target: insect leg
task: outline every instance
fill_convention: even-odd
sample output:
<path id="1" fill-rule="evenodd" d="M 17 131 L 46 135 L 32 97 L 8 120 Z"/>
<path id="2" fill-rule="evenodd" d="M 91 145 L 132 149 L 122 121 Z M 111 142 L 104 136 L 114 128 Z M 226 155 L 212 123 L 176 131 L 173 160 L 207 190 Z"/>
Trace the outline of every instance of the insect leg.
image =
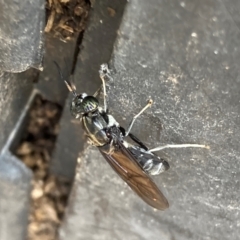
<path id="1" fill-rule="evenodd" d="M 148 151 L 148 148 L 144 145 L 145 144 L 140 141 L 142 140 L 139 140 L 136 136 L 131 133 L 129 133 L 129 137 L 141 147 L 145 150 Z"/>
<path id="2" fill-rule="evenodd" d="M 150 149 L 149 152 L 154 152 L 169 148 L 186 148 L 190 147 L 203 148 L 210 149 L 210 147 L 206 145 L 194 144 L 176 144 L 170 145 L 172 144 L 167 144 L 167 145 L 154 148 L 155 149 Z"/>
<path id="3" fill-rule="evenodd" d="M 136 119 L 149 107 L 152 105 L 153 101 L 154 100 L 150 99 L 147 104 L 138 114 L 133 117 L 126 132 L 125 136 L 128 136 Z"/>
<path id="4" fill-rule="evenodd" d="M 131 133 L 129 133 L 129 137 L 142 148 L 147 151 L 148 151 L 148 148 L 144 145 L 145 144 L 140 141 L 142 140 L 139 140 L 136 136 Z M 120 126 L 119 128 L 121 132 L 124 137 L 126 136 L 126 132 L 124 128 Z"/>
<path id="5" fill-rule="evenodd" d="M 100 66 L 99 75 L 102 81 L 103 88 L 104 100 L 104 109 L 105 113 L 107 111 L 107 107 L 106 96 L 107 96 L 106 91 L 106 87 L 105 78 L 107 77 L 109 80 L 111 77 L 110 72 L 108 68 L 108 65 L 106 64 L 101 64 Z"/>
<path id="6" fill-rule="evenodd" d="M 102 89 L 102 87 L 100 87 L 93 95 L 93 97 L 97 98 L 97 97 L 101 91 Z"/>

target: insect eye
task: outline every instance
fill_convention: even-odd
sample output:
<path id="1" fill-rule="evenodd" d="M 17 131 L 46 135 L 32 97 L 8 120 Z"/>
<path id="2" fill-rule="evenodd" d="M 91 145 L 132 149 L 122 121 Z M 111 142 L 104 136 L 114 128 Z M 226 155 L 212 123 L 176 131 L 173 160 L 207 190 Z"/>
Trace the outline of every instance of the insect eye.
<path id="1" fill-rule="evenodd" d="M 73 116 L 77 118 L 77 117 L 81 115 L 79 114 L 82 114 L 82 107 L 81 107 L 83 99 L 82 100 L 81 96 L 77 95 L 79 96 L 77 96 L 73 98 L 71 103 L 70 106 L 70 111 Z"/>
<path id="2" fill-rule="evenodd" d="M 77 118 L 81 115 L 87 113 L 93 112 L 98 109 L 99 104 L 98 100 L 94 97 L 92 96 L 78 95 L 73 99 L 71 103 L 70 110 L 73 116 L 74 116 Z"/>

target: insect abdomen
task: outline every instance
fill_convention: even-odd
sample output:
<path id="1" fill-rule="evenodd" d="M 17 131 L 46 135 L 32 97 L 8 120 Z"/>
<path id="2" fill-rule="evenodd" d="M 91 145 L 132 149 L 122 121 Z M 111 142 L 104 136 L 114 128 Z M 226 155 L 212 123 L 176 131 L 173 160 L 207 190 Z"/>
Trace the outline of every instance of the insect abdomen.
<path id="1" fill-rule="evenodd" d="M 168 162 L 160 158 L 159 156 L 155 155 L 152 153 L 143 149 L 143 148 L 135 146 L 130 146 L 129 149 L 135 157 L 137 161 L 145 172 L 150 175 L 157 175 L 163 172 L 168 170 L 170 166 L 169 166 Z"/>

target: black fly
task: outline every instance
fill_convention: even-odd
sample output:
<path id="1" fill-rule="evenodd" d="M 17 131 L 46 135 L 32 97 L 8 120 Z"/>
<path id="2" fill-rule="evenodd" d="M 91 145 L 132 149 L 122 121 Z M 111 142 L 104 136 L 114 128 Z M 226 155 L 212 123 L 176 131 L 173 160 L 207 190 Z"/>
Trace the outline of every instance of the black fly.
<path id="1" fill-rule="evenodd" d="M 149 150 L 139 139 L 130 132 L 135 121 L 146 109 L 152 105 L 152 100 L 149 100 L 147 104 L 138 114 L 134 116 L 126 131 L 119 124 L 114 118 L 113 116 L 107 113 L 106 93 L 105 78 L 110 78 L 110 72 L 106 64 L 102 64 L 99 72 L 103 85 L 104 103 L 102 109 L 99 105 L 98 99 L 94 96 L 90 96 L 85 93 L 77 94 L 76 91 L 75 86 L 65 79 L 65 82 L 69 90 L 74 95 L 70 107 L 70 111 L 75 118 L 79 118 L 86 133 L 91 143 L 99 149 L 101 153 L 113 169 L 131 188 L 141 198 L 148 204 L 154 208 L 161 210 L 166 210 L 169 206 L 168 201 L 156 185 L 148 175 L 157 175 L 169 169 L 169 163 L 153 153 L 153 152 L 168 148 L 198 147 L 205 148 L 209 148 L 204 145 L 192 144 L 168 145 Z M 124 140 L 128 135 L 137 145 L 133 145 Z M 60 68 L 57 63 L 55 63 L 62 79 L 62 74 Z"/>

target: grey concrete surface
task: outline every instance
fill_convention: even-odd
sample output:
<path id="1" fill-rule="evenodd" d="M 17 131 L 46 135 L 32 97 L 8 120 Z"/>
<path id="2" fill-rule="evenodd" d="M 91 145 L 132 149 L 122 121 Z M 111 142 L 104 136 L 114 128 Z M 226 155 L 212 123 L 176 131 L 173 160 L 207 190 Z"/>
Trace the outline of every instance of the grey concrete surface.
<path id="1" fill-rule="evenodd" d="M 64 85 L 59 79 L 59 76 L 52 60 L 59 62 L 66 60 L 67 67 L 71 70 L 75 46 L 75 41 L 64 44 L 58 40 L 51 38 L 49 35 L 46 39 L 45 51 L 46 49 L 46 60 L 44 64 L 48 66 L 40 73 L 36 70 L 32 69 L 19 74 L 11 73 L 2 73 L 0 79 L 0 112 L 1 116 L 0 121 L 0 190 L 0 240 L 22 240 L 26 239 L 28 219 L 29 207 L 30 186 L 32 174 L 25 166 L 13 153 L 18 145 L 23 133 L 26 129 L 26 123 L 28 119 L 28 114 L 36 94 L 40 94 L 45 98 L 63 105 L 67 96 L 68 91 Z"/>
<path id="2" fill-rule="evenodd" d="M 57 61 L 59 64 L 64 63 L 64 58 L 66 61 L 66 68 L 72 69 L 72 61 L 75 49 L 75 40 L 66 44 L 50 36 L 46 36 L 45 43 L 45 56 L 44 71 L 40 73 L 36 70 L 32 69 L 19 74 L 11 73 L 2 73 L 0 79 L 0 129 L 1 133 L 0 138 L 0 225 L 0 240 L 22 240 L 26 239 L 29 209 L 30 183 L 32 175 L 31 171 L 17 158 L 13 154 L 21 138 L 23 133 L 26 129 L 26 123 L 28 119 L 28 114 L 36 94 L 40 94 L 45 98 L 63 105 L 67 96 L 68 91 L 62 82 L 60 81 L 58 73 L 53 63 L 53 60 Z"/>
<path id="3" fill-rule="evenodd" d="M 27 103 L 33 89 L 33 81 L 37 76 L 37 70 L 32 69 L 19 74 L 11 73 L 0 73 L 0 125 L 1 129 L 0 142 L 0 151 L 4 147 L 10 134 L 14 128 L 17 123 L 22 112 Z"/>
<path id="4" fill-rule="evenodd" d="M 109 100 L 111 113 L 126 127 L 130 119 L 146 102 L 151 97 L 155 101 L 154 105 L 137 121 L 132 131 L 150 147 L 154 147 L 168 143 L 198 143 L 210 145 L 211 150 L 197 149 L 184 149 L 166 150 L 158 154 L 169 162 L 171 168 L 168 172 L 153 178 L 170 202 L 170 208 L 163 212 L 155 211 L 135 196 L 111 169 L 100 155 L 97 149 L 90 147 L 81 154 L 67 213 L 60 234 L 60 240 L 129 239 L 181 239 L 224 239 L 238 240 L 240 235 L 239 220 L 240 207 L 239 203 L 240 153 L 239 145 L 240 85 L 239 11 L 240 7 L 239 1 L 233 0 L 183 1 L 133 0 L 128 3 L 119 33 L 110 65 L 114 71 L 114 82 L 110 85 Z"/>
<path id="5" fill-rule="evenodd" d="M 38 81 L 35 85 L 35 89 L 36 89 L 40 92 L 42 96 L 50 101 L 64 105 L 69 92 L 65 85 L 60 78 L 58 71 L 54 63 L 54 61 L 58 63 L 61 68 L 63 74 L 66 79 L 69 76 L 72 69 L 73 61 L 73 56 L 74 56 L 77 39 L 77 37 L 66 43 L 54 37 L 49 34 L 45 34 L 44 59 L 43 66 L 44 70 L 39 73 Z"/>
<path id="6" fill-rule="evenodd" d="M 45 15 L 44 0 L 26 0 L 16 1 L 10 0 L 8 1 L 0 0 L 0 24 L 1 22 L 0 31 L 0 71 L 11 72 L 21 72 L 33 67 L 38 69 L 42 69 L 43 47 L 43 33 L 45 22 Z"/>
<path id="7" fill-rule="evenodd" d="M 99 1 L 95 1 L 90 12 L 87 29 L 86 29 L 80 48 L 80 52 L 75 66 L 74 77 L 74 82 L 79 92 L 83 91 L 92 94 L 100 87 L 101 81 L 98 76 L 99 65 L 109 61 L 113 50 L 113 47 L 121 21 L 126 1 L 110 0 L 101 0 Z M 51 171 L 55 174 L 67 177 L 73 179 L 75 174 L 76 160 L 79 152 L 83 151 L 83 145 L 86 139 L 84 138 L 79 121 L 74 121 L 69 111 L 69 103 L 73 97 L 69 95 L 69 97 L 66 103 L 61 120 L 61 129 L 59 133 L 55 151 L 52 161 Z M 70 123 L 71 120 L 73 124 Z"/>
<path id="8" fill-rule="evenodd" d="M 31 188 L 31 183 L 30 185 L 32 174 L 26 167 L 23 163 L 9 152 L 0 155 L 0 240 L 25 240 L 27 235 L 28 214 L 30 209 L 29 206 L 30 200 L 29 196 Z"/>
<path id="9" fill-rule="evenodd" d="M 6 73 L 2 74 L 0 78 L 0 97 L 0 133 L 1 131 L 0 140 L 0 240 L 22 240 L 26 239 L 27 228 L 29 208 L 29 201 L 31 174 L 30 170 L 13 155 L 11 151 L 17 143 L 19 139 L 21 131 L 24 127 L 24 117 L 26 112 L 30 106 L 30 101 L 28 101 L 32 90 L 32 82 L 28 80 L 33 78 L 35 74 L 35 70 L 29 70 L 20 74 Z"/>

